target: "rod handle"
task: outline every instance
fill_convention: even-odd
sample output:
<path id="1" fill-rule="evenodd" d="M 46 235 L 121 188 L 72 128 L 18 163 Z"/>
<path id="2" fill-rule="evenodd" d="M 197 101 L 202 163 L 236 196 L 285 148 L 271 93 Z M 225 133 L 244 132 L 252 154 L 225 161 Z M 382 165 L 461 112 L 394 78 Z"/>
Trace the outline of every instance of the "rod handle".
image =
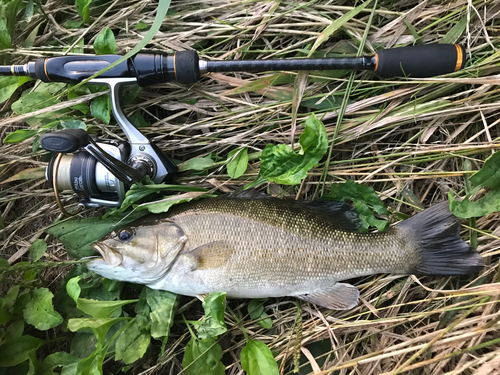
<path id="1" fill-rule="evenodd" d="M 437 76 L 457 71 L 465 67 L 466 59 L 465 49 L 461 46 L 457 44 L 427 44 L 397 48 L 379 50 L 375 56 L 376 64 L 374 71 L 383 76 L 390 77 L 401 77 L 424 78 Z"/>

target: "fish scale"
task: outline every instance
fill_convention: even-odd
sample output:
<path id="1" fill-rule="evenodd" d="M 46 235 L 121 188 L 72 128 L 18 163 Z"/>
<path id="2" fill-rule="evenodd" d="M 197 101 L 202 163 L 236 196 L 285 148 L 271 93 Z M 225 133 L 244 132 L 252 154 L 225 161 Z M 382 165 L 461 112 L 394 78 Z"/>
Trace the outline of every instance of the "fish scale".
<path id="1" fill-rule="evenodd" d="M 292 296 L 332 309 L 348 309 L 357 305 L 359 294 L 357 287 L 338 281 L 378 273 L 437 275 L 460 275 L 478 272 L 483 266 L 482 257 L 459 237 L 460 223 L 449 211 L 446 202 L 432 207 L 382 233 L 361 233 L 354 231 L 358 219 L 351 206 L 336 202 L 299 202 L 259 196 L 255 197 L 225 197 L 196 201 L 174 206 L 167 213 L 145 217 L 92 245 L 104 258 L 88 262 L 89 269 L 112 279 L 146 284 L 151 287 L 185 295 L 201 297 L 211 292 L 222 291 L 235 298 L 252 298 Z"/>
<path id="2" fill-rule="evenodd" d="M 379 234 L 366 235 L 338 229 L 333 220 L 329 221 L 308 211 L 294 211 L 293 207 L 279 200 L 267 200 L 245 201 L 234 199 L 220 199 L 197 202 L 180 210 L 174 210 L 168 217 L 182 228 L 188 239 L 185 250 L 181 254 L 185 254 L 207 243 L 222 243 L 233 250 L 224 263 L 213 269 L 204 269 L 192 271 L 192 276 L 204 281 L 207 287 L 216 286 L 230 295 L 244 287 L 248 289 L 246 296 L 252 297 L 255 289 L 262 291 L 264 289 L 273 294 L 289 295 L 292 287 L 295 293 L 303 293 L 310 289 L 313 283 L 315 289 L 321 289 L 343 279 L 384 272 L 406 273 L 419 259 L 417 251 L 400 251 L 406 244 L 394 234 L 395 229 Z M 228 250 L 218 249 L 221 253 Z"/>

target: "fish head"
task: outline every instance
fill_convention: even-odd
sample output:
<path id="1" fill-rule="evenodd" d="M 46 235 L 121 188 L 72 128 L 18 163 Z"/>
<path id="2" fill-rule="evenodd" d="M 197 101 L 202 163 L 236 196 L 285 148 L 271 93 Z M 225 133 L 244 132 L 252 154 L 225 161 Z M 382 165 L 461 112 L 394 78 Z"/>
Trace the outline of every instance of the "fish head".
<path id="1" fill-rule="evenodd" d="M 181 228 L 171 221 L 154 219 L 140 220 L 114 231 L 99 241 L 90 245 L 103 257 L 92 261 L 87 264 L 89 269 L 109 279 L 145 284 L 155 282 L 163 277 L 178 254 L 183 247 L 187 239 Z"/>

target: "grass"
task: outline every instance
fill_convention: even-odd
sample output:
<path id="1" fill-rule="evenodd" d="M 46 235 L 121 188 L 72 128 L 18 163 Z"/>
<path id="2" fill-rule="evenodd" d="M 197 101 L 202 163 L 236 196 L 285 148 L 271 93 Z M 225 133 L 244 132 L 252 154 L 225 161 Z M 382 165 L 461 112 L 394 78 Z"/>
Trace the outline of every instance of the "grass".
<path id="1" fill-rule="evenodd" d="M 297 72 L 213 74 L 188 87 L 172 82 L 143 89 L 133 103 L 126 106 L 128 114 L 139 110 L 152 125 L 141 130 L 172 158 L 181 161 L 210 155 L 217 163 L 205 173 L 180 173 L 176 183 L 230 192 L 256 180 L 260 165 L 258 156 L 266 144 L 297 142 L 304 122 L 312 111 L 324 122 L 329 139 L 330 152 L 299 186 L 262 185 L 272 194 L 304 200 L 317 198 L 333 184 L 349 178 L 374 188 L 396 218 L 447 199 L 448 191 L 465 192 L 467 177 L 481 168 L 485 159 L 500 148 L 499 120 L 500 6 L 497 1 L 455 1 L 430 0 L 422 3 L 417 1 L 374 1 L 322 43 L 313 55 L 356 54 L 363 44 L 362 52 L 368 55 L 381 48 L 415 43 L 453 42 L 468 46 L 469 60 L 465 69 L 441 78 L 419 79 L 383 79 L 370 72 L 312 72 L 298 77 Z M 500 352 L 499 265 L 500 244 L 499 213 L 464 221 L 462 237 L 473 242 L 488 264 L 479 276 L 468 278 L 377 275 L 357 280 L 362 302 L 353 310 L 338 312 L 303 303 L 299 320 L 294 298 L 271 299 L 264 307 L 274 322 L 269 331 L 247 317 L 242 324 L 250 337 L 268 344 L 285 374 L 292 373 L 294 358 L 300 355 L 300 373 L 371 374 L 494 374 Z M 173 1 L 159 32 L 146 47 L 159 53 L 195 48 L 204 59 L 257 59 L 302 57 L 308 54 L 322 31 L 353 8 L 351 2 L 272 2 L 216 0 L 211 2 Z M 13 48 L 0 51 L 3 60 L 21 64 L 41 56 L 57 56 L 80 39 L 85 53 L 93 54 L 92 43 L 104 26 L 113 29 L 120 55 L 132 50 L 148 30 L 135 28 L 139 21 L 152 26 L 158 3 L 147 1 L 95 2 L 91 7 L 91 23 L 70 29 L 66 21 L 81 21 L 74 3 L 52 0 L 35 4 L 34 14 L 15 24 Z M 61 217 L 49 186 L 42 177 L 5 182 L 9 178 L 28 168 L 41 168 L 47 166 L 47 154 L 41 150 L 32 151 L 33 137 L 17 144 L 1 144 L 0 171 L 1 255 L 11 263 L 27 260 L 29 247 L 38 238 L 49 240 L 44 258 L 48 263 L 69 260 L 63 245 L 45 235 L 44 229 Z M 182 352 L 189 334 L 185 326 L 176 323 L 162 358 L 150 352 L 130 370 L 134 374 L 178 373 L 181 369 Z M 245 341 L 232 315 L 226 315 L 229 331 L 221 340 L 227 374 L 243 374 L 238 355 Z M 38 85 L 32 81 L 16 91 L 1 107 L 0 138 L 13 131 L 30 127 L 24 122 L 34 114 L 14 114 L 10 107 L 24 91 Z M 249 148 L 250 161 L 247 171 L 240 178 L 230 179 L 223 163 L 228 153 L 241 145 Z M 106 125 L 88 113 L 82 117 L 89 130 L 119 141 L 123 136 L 116 124 Z M 63 265 L 44 269 L 35 281 L 55 290 L 71 266 Z M 67 101 L 65 96 L 56 108 L 41 109 L 38 114 L 87 102 L 99 92 Z M 198 302 L 183 298 L 185 315 L 197 320 L 202 312 Z M 65 346 L 55 339 L 58 331 L 46 331 L 46 338 L 54 341 L 44 355 Z M 230 301 L 234 313 L 246 316 L 246 301 Z M 20 281 L 11 275 L 2 281 L 2 289 Z M 23 47 L 24 41 L 38 27 L 31 47 Z M 66 204 L 76 203 L 75 197 L 64 194 Z M 463 296 L 441 292 L 461 289 Z M 120 367 L 108 362 L 109 371 L 119 371 Z M 84 215 L 101 215 L 103 211 L 88 211 Z M 245 89 L 253 81 L 263 84 Z"/>

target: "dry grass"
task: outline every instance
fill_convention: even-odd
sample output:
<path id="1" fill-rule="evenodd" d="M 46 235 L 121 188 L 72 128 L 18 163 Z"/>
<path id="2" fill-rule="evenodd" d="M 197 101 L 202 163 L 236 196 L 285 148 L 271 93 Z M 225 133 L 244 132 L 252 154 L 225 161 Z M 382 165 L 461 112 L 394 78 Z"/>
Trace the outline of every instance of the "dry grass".
<path id="1" fill-rule="evenodd" d="M 499 1 L 378 1 L 366 42 L 365 53 L 407 42 L 442 42 L 444 37 L 468 46 L 470 60 L 465 70 L 440 79 L 383 80 L 369 72 L 356 72 L 341 123 L 336 123 L 349 81 L 350 72 L 309 73 L 301 90 L 293 90 L 296 73 L 264 74 L 214 74 L 191 86 L 167 83 L 145 89 L 127 111 L 141 110 L 153 125 L 143 131 L 170 156 L 181 161 L 208 155 L 223 161 L 228 151 L 245 144 L 251 152 L 260 152 L 267 143 L 289 143 L 294 130 L 291 125 L 296 121 L 295 142 L 302 129 L 301 124 L 313 110 L 324 122 L 332 144 L 331 158 L 312 170 L 299 187 L 269 186 L 269 192 L 304 199 L 315 199 L 333 183 L 349 178 L 373 187 L 392 211 L 413 214 L 416 207 L 426 207 L 445 199 L 449 190 L 462 191 L 466 177 L 481 167 L 486 157 L 500 148 L 499 120 L 500 8 Z M 277 356 L 284 374 L 293 371 L 293 358 L 301 353 L 301 373 L 370 374 L 498 374 L 500 348 L 499 269 L 500 237 L 498 213 L 464 223 L 462 236 L 476 246 L 488 265 L 477 278 L 420 278 L 426 289 L 409 276 L 381 275 L 358 280 L 362 301 L 357 308 L 344 312 L 329 311 L 310 304 L 301 305 L 301 326 L 297 317 L 297 301 L 286 299 L 269 301 L 266 310 L 275 321 L 271 330 L 265 330 L 248 318 L 244 327 L 253 338 L 266 342 Z M 304 56 L 325 27 L 352 8 L 351 2 L 302 1 L 270 2 L 225 0 L 205 1 L 173 1 L 168 18 L 147 48 L 160 52 L 195 48 L 205 59 L 278 58 Z M 107 25 L 115 32 L 120 54 L 129 51 L 146 33 L 135 28 L 138 21 L 152 24 L 157 4 L 149 1 L 110 1 L 92 10 L 93 22 L 87 29 L 65 29 L 65 21 L 79 19 L 73 3 L 50 0 L 17 33 L 16 46 L 21 46 L 28 33 L 43 21 L 33 47 L 0 52 L 20 64 L 39 56 L 58 55 L 83 36 L 86 53 L 92 53 L 92 40 Z M 0 208 L 5 227 L 1 231 L 1 255 L 10 261 L 25 260 L 28 247 L 37 238 L 46 238 L 42 230 L 60 216 L 50 189 L 43 179 L 1 184 Z M 177 182 L 230 191 L 256 179 L 260 162 L 254 157 L 245 175 L 231 180 L 222 164 L 205 175 L 180 174 Z M 371 12 L 372 3 L 319 48 L 318 53 L 356 53 Z M 45 167 L 41 151 L 32 152 L 30 139 L 20 144 L 0 146 L 1 181 L 28 167 Z M 178 373 L 187 331 L 179 325 L 174 331 L 161 362 L 152 357 L 133 370 L 135 374 Z M 222 341 L 228 374 L 242 374 L 238 353 L 245 342 L 231 316 L 226 316 L 230 331 Z M 0 137 L 13 130 L 26 127 L 25 116 L 13 116 L 8 108 L 21 95 L 19 90 L 2 108 Z M 122 139 L 116 125 L 105 126 L 88 115 L 85 122 L 100 129 L 106 137 Z M 269 82 L 287 82 L 237 94 L 234 90 L 265 76 Z M 66 259 L 65 251 L 59 243 L 50 243 L 46 259 Z M 465 16 L 467 28 L 454 38 L 447 33 Z M 56 285 L 64 269 L 51 269 L 45 276 Z M 246 316 L 246 304 L 239 300 L 230 303 L 234 311 Z M 330 101 L 334 104 L 324 109 L 311 108 Z M 195 316 L 200 307 L 195 303 L 189 305 Z M 300 95 L 308 105 L 296 106 Z M 77 103 L 66 100 L 61 106 L 71 106 Z M 462 290 L 455 295 L 441 290 Z"/>

